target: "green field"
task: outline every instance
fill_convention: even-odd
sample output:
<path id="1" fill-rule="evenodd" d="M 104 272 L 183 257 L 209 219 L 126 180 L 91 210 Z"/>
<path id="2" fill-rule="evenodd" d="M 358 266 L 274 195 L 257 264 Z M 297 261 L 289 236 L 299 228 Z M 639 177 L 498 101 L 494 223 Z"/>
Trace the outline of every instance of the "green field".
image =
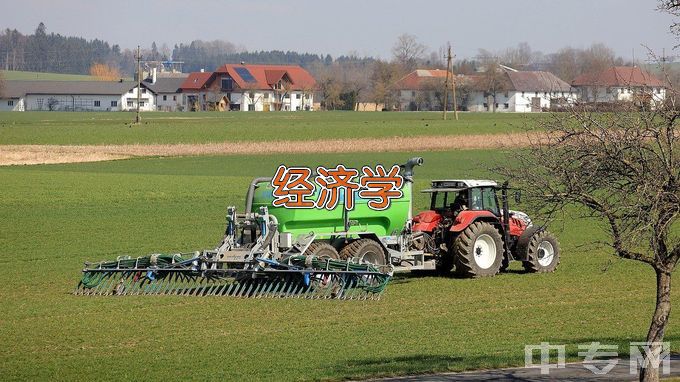
<path id="1" fill-rule="evenodd" d="M 30 80 L 53 81 L 79 81 L 96 80 L 97 78 L 93 76 L 87 75 L 73 74 L 51 73 L 21 71 L 10 71 L 0 70 L 0 76 L 6 80 Z"/>
<path id="2" fill-rule="evenodd" d="M 142 113 L 142 125 L 130 126 L 135 114 L 122 112 L 94 113 L 39 112 L 0 112 L 0 144 L 115 144 L 188 143 L 296 140 L 308 140 L 344 138 L 476 134 L 516 132 L 528 123 L 532 123 L 541 116 L 534 115 L 490 113 L 461 113 L 459 121 L 452 120 L 442 121 L 440 113 L 336 112 L 217 113 L 159 113 Z"/>
<path id="3" fill-rule="evenodd" d="M 524 364 L 524 345 L 545 341 L 566 345 L 570 359 L 577 360 L 577 344 L 595 341 L 618 345 L 621 354 L 628 352 L 628 341 L 644 339 L 654 303 L 654 273 L 634 262 L 615 260 L 603 249 L 584 242 L 602 237 L 593 222 L 565 220 L 553 226 L 563 246 L 563 261 L 556 274 L 521 274 L 515 264 L 512 272 L 491 278 L 472 280 L 412 275 L 395 278 L 379 302 L 283 300 L 257 300 L 211 297 L 157 297 L 93 298 L 72 296 L 84 260 L 110 259 L 122 254 L 140 255 L 162 251 L 186 251 L 214 246 L 222 236 L 226 205 L 243 206 L 246 185 L 253 176 L 272 174 L 279 163 L 318 165 L 318 155 L 243 156 L 139 159 L 85 164 L 0 167 L 2 194 L 0 201 L 0 307 L 0 374 L 3 380 L 141 380 L 333 380 L 362 377 L 498 367 Z M 421 153 L 427 163 L 416 172 L 418 190 L 432 178 L 492 176 L 485 169 L 512 158 L 512 154 L 484 151 Z M 324 155 L 324 164 L 402 163 L 411 153 Z M 672 318 L 666 337 L 676 351 L 680 328 Z M 422 195 L 416 202 L 417 209 L 427 205 Z M 91 133 L 88 139 L 96 141 L 104 136 Z M 423 123 L 417 117 L 408 117 L 411 124 Z M 366 117 L 347 114 L 348 119 L 358 120 Z"/>

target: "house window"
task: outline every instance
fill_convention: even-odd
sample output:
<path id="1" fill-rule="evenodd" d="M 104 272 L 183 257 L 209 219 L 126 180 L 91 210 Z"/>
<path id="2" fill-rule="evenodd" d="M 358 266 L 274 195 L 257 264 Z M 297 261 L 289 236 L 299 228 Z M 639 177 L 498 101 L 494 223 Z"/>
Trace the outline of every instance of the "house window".
<path id="1" fill-rule="evenodd" d="M 487 103 L 483 103 L 483 107 L 486 108 L 488 108 L 488 104 Z"/>
<path id="2" fill-rule="evenodd" d="M 167 101 L 167 95 L 163 95 L 163 101 Z"/>
<path id="3" fill-rule="evenodd" d="M 548 98 L 547 97 L 547 92 L 545 92 L 543 93 L 544 97 Z"/>
<path id="4" fill-rule="evenodd" d="M 525 96 L 525 92 L 521 92 L 521 96 L 524 97 Z"/>
<path id="5" fill-rule="evenodd" d="M 248 111 L 255 111 L 255 105 L 253 104 L 249 104 L 248 107 Z"/>
<path id="6" fill-rule="evenodd" d="M 8 100 L 7 104 L 8 106 L 12 106 L 14 105 L 14 101 L 12 100 Z"/>
<path id="7" fill-rule="evenodd" d="M 37 98 L 36 102 L 37 104 L 38 109 L 42 109 L 43 105 L 43 103 L 44 99 L 42 98 Z"/>
<path id="8" fill-rule="evenodd" d="M 507 92 L 505 92 L 504 95 L 505 98 L 508 98 L 509 97 L 509 93 Z"/>
<path id="9" fill-rule="evenodd" d="M 118 102 L 116 101 L 111 101 L 110 106 L 112 107 L 116 107 L 118 106 Z"/>
<path id="10" fill-rule="evenodd" d="M 310 95 L 309 94 L 305 94 L 304 97 L 306 100 L 309 100 Z"/>
<path id="11" fill-rule="evenodd" d="M 127 107 L 133 107 L 134 105 L 133 101 L 127 101 Z"/>
<path id="12" fill-rule="evenodd" d="M 255 98 L 254 93 L 250 92 L 249 94 L 249 98 L 252 100 Z"/>
<path id="13" fill-rule="evenodd" d="M 173 95 L 173 101 L 176 101 L 177 100 L 177 96 L 175 95 Z"/>
<path id="14" fill-rule="evenodd" d="M 146 106 L 145 105 L 145 102 L 144 101 L 140 101 L 140 102 L 139 106 L 142 107 Z"/>
<path id="15" fill-rule="evenodd" d="M 509 109 L 509 103 L 504 103 L 504 107 L 505 109 Z"/>
<path id="16" fill-rule="evenodd" d="M 416 96 L 416 92 L 414 91 L 413 90 L 411 96 L 414 97 Z"/>
<path id="17" fill-rule="evenodd" d="M 497 109 L 498 109 L 499 104 L 497 103 L 496 102 L 494 107 Z"/>
<path id="18" fill-rule="evenodd" d="M 286 93 L 284 96 L 284 98 L 288 99 L 289 97 L 290 99 L 290 95 Z"/>
<path id="19" fill-rule="evenodd" d="M 222 90 L 226 90 L 229 91 L 233 90 L 233 79 L 230 77 L 226 77 L 221 79 L 221 86 Z"/>
<path id="20" fill-rule="evenodd" d="M 95 100 L 94 103 L 94 107 L 100 107 L 101 105 L 101 101 L 97 100 Z"/>
<path id="21" fill-rule="evenodd" d="M 127 92 L 131 94 L 133 93 L 133 89 L 131 89 Z"/>
<path id="22" fill-rule="evenodd" d="M 147 93 L 147 89 L 146 88 L 142 88 L 142 94 L 146 94 Z"/>
<path id="23" fill-rule="evenodd" d="M 270 95 L 269 93 L 265 93 L 264 95 L 264 99 L 267 100 L 269 100 Z"/>

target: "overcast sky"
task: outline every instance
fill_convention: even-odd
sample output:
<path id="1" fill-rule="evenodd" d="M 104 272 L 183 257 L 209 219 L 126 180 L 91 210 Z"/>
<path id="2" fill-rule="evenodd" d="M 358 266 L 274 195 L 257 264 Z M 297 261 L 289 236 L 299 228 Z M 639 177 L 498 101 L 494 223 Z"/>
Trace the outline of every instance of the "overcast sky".
<path id="1" fill-rule="evenodd" d="M 668 31 L 672 17 L 655 10 L 656 0 L 497 0 L 475 1 L 438 0 L 432 1 L 362 0 L 325 1 L 321 0 L 255 0 L 227 1 L 215 0 L 208 2 L 184 0 L 120 0 L 112 1 L 90 0 L 24 0 L 8 2 L 0 14 L 0 28 L 15 28 L 24 33 L 32 33 L 40 21 L 45 23 L 49 32 L 101 39 L 128 48 L 149 46 L 153 40 L 160 46 L 200 39 L 207 40 L 224 39 L 251 50 L 285 50 L 336 55 L 352 53 L 387 58 L 398 34 L 408 33 L 417 36 L 420 42 L 435 51 L 448 41 L 452 43 L 458 58 L 475 56 L 479 47 L 496 51 L 527 41 L 533 49 L 551 53 L 564 46 L 585 47 L 594 42 L 604 42 L 625 58 L 630 58 L 634 49 L 638 60 L 643 53 L 642 43 L 659 52 L 664 48 L 669 52 L 677 43 Z"/>

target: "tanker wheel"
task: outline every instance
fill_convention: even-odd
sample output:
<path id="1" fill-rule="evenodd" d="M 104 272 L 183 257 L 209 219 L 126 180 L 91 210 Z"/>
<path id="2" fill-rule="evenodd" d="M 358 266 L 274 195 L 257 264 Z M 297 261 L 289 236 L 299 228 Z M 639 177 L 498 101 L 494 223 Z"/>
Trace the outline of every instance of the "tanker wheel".
<path id="1" fill-rule="evenodd" d="M 460 276 L 465 277 L 474 277 L 493 276 L 499 272 L 503 258 L 503 243 L 501 235 L 493 225 L 485 222 L 477 222 L 470 225 L 456 237 L 453 247 L 455 256 L 456 273 Z"/>
<path id="2" fill-rule="evenodd" d="M 554 272 L 560 262 L 559 255 L 559 244 L 555 236 L 546 230 L 538 230 L 529 237 L 518 243 L 518 250 L 525 255 L 527 260 L 523 262 L 524 269 L 528 272 L 537 273 Z"/>
<path id="3" fill-rule="evenodd" d="M 332 259 L 339 259 L 339 255 L 336 249 L 330 244 L 325 242 L 318 241 L 316 242 L 312 242 L 305 253 L 305 255 L 315 256 L 319 258 Z"/>
<path id="4" fill-rule="evenodd" d="M 384 265 L 387 263 L 385 253 L 382 247 L 376 242 L 370 239 L 359 239 L 352 242 L 340 250 L 340 258 L 344 260 L 349 260 L 355 258 L 361 263 L 368 263 L 378 265 Z"/>

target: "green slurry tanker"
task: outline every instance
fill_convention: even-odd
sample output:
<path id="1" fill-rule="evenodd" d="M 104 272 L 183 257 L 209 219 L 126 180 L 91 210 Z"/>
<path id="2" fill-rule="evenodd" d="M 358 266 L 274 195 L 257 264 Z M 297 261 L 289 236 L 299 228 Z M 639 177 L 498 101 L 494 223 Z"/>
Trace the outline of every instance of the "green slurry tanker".
<path id="1" fill-rule="evenodd" d="M 74 293 L 78 295 L 119 295 L 152 294 L 206 296 L 325 298 L 348 299 L 379 299 L 395 270 L 435 269 L 442 273 L 455 272 L 464 277 L 491 276 L 506 268 L 511 260 L 520 260 L 529 272 L 552 272 L 559 262 L 559 246 L 554 236 L 541 227 L 534 226 L 527 215 L 507 208 L 507 184 L 499 187 L 494 181 L 458 180 L 433 180 L 431 188 L 423 191 L 431 194 L 430 209 L 412 216 L 413 168 L 423 164 L 422 158 L 413 158 L 399 168 L 403 180 L 402 195 L 383 210 L 370 209 L 365 199 L 355 198 L 354 208 L 348 211 L 341 202 L 333 209 L 292 209 L 274 205 L 272 178 L 255 178 L 247 189 L 245 213 L 237 213 L 236 207 L 227 207 L 225 235 L 217 248 L 190 253 L 158 254 L 134 258 L 123 255 L 115 260 L 85 264 L 82 278 Z"/>

